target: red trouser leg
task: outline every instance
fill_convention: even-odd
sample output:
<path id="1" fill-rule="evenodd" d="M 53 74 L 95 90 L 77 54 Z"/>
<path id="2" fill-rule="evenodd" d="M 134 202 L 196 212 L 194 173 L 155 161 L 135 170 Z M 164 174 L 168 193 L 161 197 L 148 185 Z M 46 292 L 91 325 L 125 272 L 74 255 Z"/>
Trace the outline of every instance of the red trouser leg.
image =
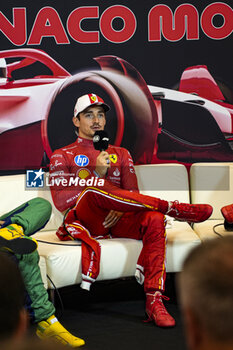
<path id="1" fill-rule="evenodd" d="M 128 237 L 124 233 L 128 231 L 131 233 L 131 238 L 142 239 L 144 245 L 142 254 L 144 257 L 145 291 L 158 289 L 163 290 L 163 282 L 165 278 L 165 239 L 164 216 L 160 213 L 155 211 L 166 206 L 167 202 L 159 199 L 120 189 L 114 186 L 108 185 L 102 189 L 94 188 L 87 188 L 79 195 L 75 208 L 75 214 L 76 218 L 83 226 L 89 230 L 90 234 L 94 237 L 107 235 L 110 231 L 104 228 L 103 223 L 110 210 L 114 210 L 126 212 L 137 212 L 134 214 L 126 213 L 122 219 L 118 223 L 122 225 L 120 231 L 124 234 L 120 237 Z M 132 216 L 137 216 L 137 220 L 132 220 Z M 127 226 L 131 226 L 131 230 L 127 230 Z M 131 215 L 131 219 L 126 218 Z M 118 231 L 111 230 L 116 233 Z M 116 228 L 119 227 L 117 223 Z"/>
<path id="2" fill-rule="evenodd" d="M 167 202 L 153 197 L 143 195 L 136 192 L 131 192 L 127 190 L 123 190 L 114 186 L 108 184 L 102 188 L 104 189 L 96 188 L 86 188 L 79 196 L 76 203 L 76 213 L 77 219 L 81 221 L 84 226 L 88 228 L 92 235 L 95 236 L 106 234 L 108 232 L 102 225 L 106 216 L 110 210 L 113 210 L 125 212 L 134 212 L 150 210 L 163 212 L 166 212 Z"/>
<path id="3" fill-rule="evenodd" d="M 73 221 L 75 222 L 69 223 L 65 222 L 65 229 L 69 232 L 70 236 L 82 242 L 82 282 L 81 287 L 88 290 L 90 289 L 90 285 L 94 282 L 97 277 L 99 273 L 100 262 L 101 248 L 99 243 L 92 237 L 87 229 L 78 221 Z M 64 230 L 64 228 L 60 228 L 60 230 Z"/>
<path id="4" fill-rule="evenodd" d="M 165 264 L 166 260 L 166 243 L 165 220 L 164 215 L 158 212 L 148 211 L 141 212 L 125 214 L 117 224 L 110 230 L 113 237 L 121 237 L 138 239 L 142 239 L 143 243 L 143 247 L 138 260 L 138 267 L 144 277 L 144 289 L 146 293 L 153 292 L 156 290 L 164 291 L 166 274 L 166 268 Z"/>

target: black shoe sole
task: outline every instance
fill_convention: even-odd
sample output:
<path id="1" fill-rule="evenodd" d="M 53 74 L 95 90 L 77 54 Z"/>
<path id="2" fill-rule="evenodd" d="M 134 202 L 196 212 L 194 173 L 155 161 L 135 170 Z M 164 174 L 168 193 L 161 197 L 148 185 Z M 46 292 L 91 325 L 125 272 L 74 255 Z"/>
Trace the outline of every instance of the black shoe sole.
<path id="1" fill-rule="evenodd" d="M 13 253 L 18 254 L 29 254 L 36 250 L 37 249 L 37 245 L 36 242 L 30 239 L 24 238 L 17 238 L 9 240 L 6 239 L 0 236 L 0 248 L 5 248 L 10 249 Z"/>

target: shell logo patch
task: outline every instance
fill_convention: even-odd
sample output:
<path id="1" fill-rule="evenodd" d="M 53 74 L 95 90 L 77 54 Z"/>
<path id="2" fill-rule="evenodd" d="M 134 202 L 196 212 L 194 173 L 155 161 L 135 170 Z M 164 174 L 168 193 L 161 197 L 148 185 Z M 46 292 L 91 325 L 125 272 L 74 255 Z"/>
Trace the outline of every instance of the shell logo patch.
<path id="1" fill-rule="evenodd" d="M 117 177 L 120 176 L 120 172 L 118 168 L 117 167 L 113 173 L 113 175 Z"/>
<path id="2" fill-rule="evenodd" d="M 89 170 L 85 169 L 81 169 L 77 172 L 77 176 L 81 179 L 84 179 L 90 175 L 91 174 Z"/>
<path id="3" fill-rule="evenodd" d="M 110 161 L 115 164 L 117 162 L 117 158 L 118 159 L 116 154 L 110 154 L 109 157 Z"/>

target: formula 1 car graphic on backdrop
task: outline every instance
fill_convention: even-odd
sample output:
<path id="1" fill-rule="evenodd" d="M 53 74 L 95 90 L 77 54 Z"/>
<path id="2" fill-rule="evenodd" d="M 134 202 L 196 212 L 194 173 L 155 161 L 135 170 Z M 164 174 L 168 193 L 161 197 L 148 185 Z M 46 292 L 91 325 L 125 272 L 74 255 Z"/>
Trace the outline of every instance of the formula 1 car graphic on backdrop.
<path id="1" fill-rule="evenodd" d="M 101 69 L 89 70 L 72 75 L 43 51 L 34 49 L 19 49 L 15 50 L 0 51 L 0 65 L 2 64 L 2 76 L 0 80 L 0 171 L 22 170 L 48 165 L 49 159 L 54 149 L 61 147 L 74 141 L 76 137 L 72 123 L 73 109 L 77 96 L 89 92 L 94 92 L 102 96 L 111 107 L 108 117 L 111 121 L 106 128 L 110 136 L 112 144 L 125 147 L 132 153 L 135 163 L 155 163 L 164 160 L 176 160 L 184 162 L 207 161 L 233 161 L 233 152 L 226 137 L 233 136 L 232 123 L 233 112 L 231 105 L 221 105 L 223 102 L 191 94 L 147 85 L 140 73 L 130 64 L 122 59 L 114 56 L 103 56 L 95 58 Z M 225 96 L 220 96 L 223 101 Z"/>
<path id="2" fill-rule="evenodd" d="M 176 159 L 183 162 L 212 161 L 233 161 L 233 93 L 230 88 L 221 82 L 216 83 L 205 65 L 186 68 L 181 77 L 178 91 L 151 86 L 149 88 L 157 104 L 159 123 L 161 128 L 157 140 L 157 159 Z"/>
<path id="3" fill-rule="evenodd" d="M 107 129 L 113 144 L 124 146 L 129 149 L 136 161 L 143 159 L 147 164 L 151 162 L 156 140 L 158 120 L 156 108 L 153 99 L 145 82 L 137 72 L 128 63 L 114 57 L 101 57 L 95 58 L 102 69 L 82 72 L 72 75 L 43 51 L 34 49 L 18 49 L 16 50 L 0 51 L 0 57 L 2 64 L 2 77 L 0 81 L 0 170 L 23 170 L 29 168 L 37 168 L 48 163 L 53 150 L 73 142 L 76 138 L 74 127 L 72 122 L 73 110 L 77 97 L 85 93 L 94 92 L 102 96 L 112 108 L 108 115 L 111 122 Z M 130 74 L 125 75 L 117 71 L 114 66 L 123 66 L 125 71 L 131 71 L 136 77 L 131 79 Z M 8 62 L 4 68 L 4 61 Z M 126 131 L 130 129 L 130 134 Z"/>

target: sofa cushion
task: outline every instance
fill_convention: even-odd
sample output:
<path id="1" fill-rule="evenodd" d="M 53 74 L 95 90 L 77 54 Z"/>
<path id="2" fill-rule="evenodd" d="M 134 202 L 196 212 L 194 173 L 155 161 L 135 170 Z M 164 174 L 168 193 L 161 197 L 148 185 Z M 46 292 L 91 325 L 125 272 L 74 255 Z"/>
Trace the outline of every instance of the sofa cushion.
<path id="1" fill-rule="evenodd" d="M 197 223 L 193 225 L 194 230 L 202 241 L 212 238 L 219 237 L 214 231 L 213 228 L 216 224 L 221 224 L 221 226 L 216 227 L 216 231 L 222 235 L 233 234 L 225 230 L 223 225 L 224 219 L 221 213 L 221 208 L 226 205 L 233 203 L 233 163 L 196 163 L 191 166 L 190 175 L 191 199 L 192 203 L 206 203 L 212 205 L 213 209 L 213 212 L 210 218 L 206 221 L 202 223 Z"/>
<path id="2" fill-rule="evenodd" d="M 181 202 L 190 203 L 189 190 L 189 183 L 187 170 L 184 165 L 178 164 L 168 163 L 170 164 L 157 164 L 141 165 L 135 166 L 136 175 L 137 175 L 139 190 L 140 188 L 140 193 L 160 198 L 168 201 L 177 200 Z"/>
<path id="3" fill-rule="evenodd" d="M 225 205 L 233 203 L 233 163 L 196 163 L 191 166 L 190 173 L 191 203 L 205 203 L 209 204 L 213 206 L 213 211 L 211 219 L 219 220 L 223 219 L 220 209 Z"/>
<path id="4" fill-rule="evenodd" d="M 233 231 L 226 231 L 224 228 L 224 220 L 222 219 L 220 220 L 210 219 L 204 222 L 194 224 L 194 229 L 201 241 L 212 238 L 221 237 L 219 236 L 233 235 Z M 222 224 L 214 229 L 219 235 L 216 234 L 213 229 L 215 225 L 219 225 L 217 224 Z"/>

